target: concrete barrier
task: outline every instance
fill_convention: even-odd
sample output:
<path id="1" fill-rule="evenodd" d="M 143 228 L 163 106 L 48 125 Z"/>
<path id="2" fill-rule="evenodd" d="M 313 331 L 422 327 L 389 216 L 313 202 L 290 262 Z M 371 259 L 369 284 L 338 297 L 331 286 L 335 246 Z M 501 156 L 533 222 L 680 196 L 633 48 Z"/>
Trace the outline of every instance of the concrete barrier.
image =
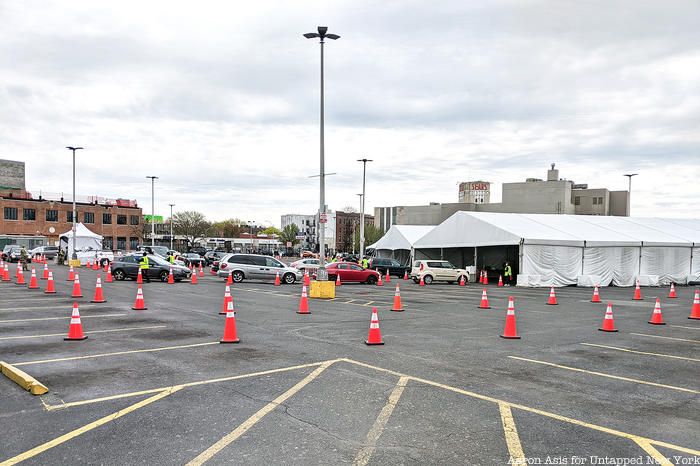
<path id="1" fill-rule="evenodd" d="M 33 377 L 8 363 L 0 361 L 0 369 L 3 375 L 4 375 L 24 389 L 35 395 L 42 395 L 48 392 L 48 388 Z"/>

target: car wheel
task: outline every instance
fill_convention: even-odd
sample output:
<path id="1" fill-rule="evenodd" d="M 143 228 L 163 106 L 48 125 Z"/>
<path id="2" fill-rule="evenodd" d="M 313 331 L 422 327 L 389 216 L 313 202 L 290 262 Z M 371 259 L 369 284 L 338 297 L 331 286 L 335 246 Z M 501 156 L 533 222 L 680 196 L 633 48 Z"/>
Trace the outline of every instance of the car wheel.
<path id="1" fill-rule="evenodd" d="M 293 284 L 296 280 L 296 278 L 294 274 L 290 273 L 286 273 L 283 277 L 283 280 L 285 284 Z"/>
<path id="2" fill-rule="evenodd" d="M 244 276 L 243 272 L 239 271 L 236 271 L 232 273 L 232 279 L 235 283 L 239 283 L 242 282 L 245 277 Z"/>
<path id="3" fill-rule="evenodd" d="M 420 280 L 416 278 L 414 278 L 412 279 L 415 284 L 418 284 Z"/>
<path id="4" fill-rule="evenodd" d="M 376 284 L 378 280 L 376 276 L 372 275 L 370 276 L 369 276 L 366 283 L 370 285 L 374 285 Z"/>
<path id="5" fill-rule="evenodd" d="M 433 277 L 430 275 L 425 275 L 423 279 L 425 284 L 428 285 L 432 283 L 433 281 Z"/>
<path id="6" fill-rule="evenodd" d="M 113 274 L 113 278 L 120 281 L 124 281 L 126 279 L 126 275 L 123 270 L 119 269 L 118 269 L 114 271 L 113 270 L 112 276 Z"/>
<path id="7" fill-rule="evenodd" d="M 168 278 L 168 274 L 169 275 L 167 271 L 163 271 L 159 273 L 159 278 L 161 282 L 167 282 Z"/>

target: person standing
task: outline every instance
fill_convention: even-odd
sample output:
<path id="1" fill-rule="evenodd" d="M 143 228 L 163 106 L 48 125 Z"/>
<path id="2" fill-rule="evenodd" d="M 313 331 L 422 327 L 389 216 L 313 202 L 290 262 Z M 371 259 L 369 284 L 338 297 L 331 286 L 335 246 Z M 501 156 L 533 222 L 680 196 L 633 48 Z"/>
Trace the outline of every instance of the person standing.
<path id="1" fill-rule="evenodd" d="M 147 252 L 144 251 L 139 263 L 139 270 L 140 268 L 142 274 L 142 278 L 146 280 L 150 284 L 149 269 L 150 267 Z"/>
<path id="2" fill-rule="evenodd" d="M 24 246 L 22 246 L 20 250 L 20 260 L 23 272 L 24 271 L 28 271 L 28 267 L 27 264 L 29 257 L 29 256 Z"/>
<path id="3" fill-rule="evenodd" d="M 506 262 L 505 265 L 504 271 L 504 275 L 506 278 L 507 284 L 506 282 L 505 286 L 511 286 L 512 282 L 512 269 L 509 262 Z"/>

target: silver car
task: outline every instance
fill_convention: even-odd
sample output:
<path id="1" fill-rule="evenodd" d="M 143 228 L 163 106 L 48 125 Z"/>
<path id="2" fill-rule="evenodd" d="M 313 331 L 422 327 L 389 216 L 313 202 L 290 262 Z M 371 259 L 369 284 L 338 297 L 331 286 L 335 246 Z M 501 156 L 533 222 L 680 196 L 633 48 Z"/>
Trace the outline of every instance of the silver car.
<path id="1" fill-rule="evenodd" d="M 243 254 L 236 253 L 232 254 L 228 254 L 221 258 L 217 275 L 220 277 L 227 277 L 230 273 L 234 282 L 239 283 L 245 279 L 258 280 L 273 281 L 278 273 L 282 283 L 291 284 L 303 278 L 302 272 L 294 268 L 288 266 L 270 256 L 250 254 Z"/>

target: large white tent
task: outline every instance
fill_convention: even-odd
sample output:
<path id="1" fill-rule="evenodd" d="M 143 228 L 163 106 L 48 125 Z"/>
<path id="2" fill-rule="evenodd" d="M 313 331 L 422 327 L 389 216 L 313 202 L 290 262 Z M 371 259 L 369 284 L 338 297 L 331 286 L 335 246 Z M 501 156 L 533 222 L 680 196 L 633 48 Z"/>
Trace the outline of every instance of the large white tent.
<path id="1" fill-rule="evenodd" d="M 376 257 L 388 257 L 396 259 L 405 264 L 410 262 L 410 254 L 415 242 L 433 229 L 435 225 L 393 225 L 379 241 L 367 247 L 367 249 L 374 249 Z"/>
<path id="2" fill-rule="evenodd" d="M 700 220 L 568 215 L 479 213 L 474 212 L 458 212 L 413 244 L 417 255 L 422 251 L 439 250 L 441 255 L 445 250 L 459 248 L 480 248 L 492 246 L 518 246 L 518 285 L 529 286 L 601 285 L 632 286 L 637 278 L 645 285 L 662 285 L 700 280 Z"/>
<path id="3" fill-rule="evenodd" d="M 94 250 L 101 250 L 103 237 L 100 235 L 92 232 L 83 223 L 76 223 L 76 250 L 79 252 L 87 249 Z M 72 257 L 73 251 L 73 234 L 72 229 L 67 232 L 60 235 L 61 248 L 65 250 L 67 249 L 68 258 Z"/>

